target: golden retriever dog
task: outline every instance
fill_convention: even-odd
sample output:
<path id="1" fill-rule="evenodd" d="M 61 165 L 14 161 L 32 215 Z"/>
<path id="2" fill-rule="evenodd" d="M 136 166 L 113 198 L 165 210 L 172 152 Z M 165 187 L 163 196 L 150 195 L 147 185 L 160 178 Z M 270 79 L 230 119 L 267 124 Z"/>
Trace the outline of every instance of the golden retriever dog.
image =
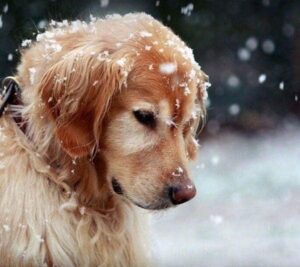
<path id="1" fill-rule="evenodd" d="M 5 114 L 1 117 L 0 153 L 0 266 L 114 266 L 149 266 L 149 249 L 145 240 L 147 235 L 144 209 L 153 210 L 165 209 L 185 202 L 194 197 L 196 190 L 188 175 L 188 162 L 195 157 L 197 149 L 194 133 L 205 114 L 204 101 L 206 97 L 206 76 L 195 61 L 191 49 L 169 29 L 150 16 L 138 13 L 122 16 L 114 15 L 101 19 L 91 18 L 90 22 L 75 21 L 51 22 L 48 30 L 36 36 L 36 41 L 24 40 L 20 63 L 15 78 L 21 89 L 21 104 L 9 106 Z"/>

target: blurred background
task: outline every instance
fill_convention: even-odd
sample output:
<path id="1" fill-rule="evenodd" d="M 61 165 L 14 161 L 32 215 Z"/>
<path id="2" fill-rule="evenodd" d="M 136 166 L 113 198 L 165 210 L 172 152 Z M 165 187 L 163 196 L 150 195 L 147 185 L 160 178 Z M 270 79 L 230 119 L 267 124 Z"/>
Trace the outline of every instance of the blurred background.
<path id="1" fill-rule="evenodd" d="M 217 266 L 241 266 L 245 267 L 268 266 L 300 266 L 300 129 L 299 125 L 300 113 L 300 0 L 230 0 L 226 1 L 208 0 L 188 1 L 180 0 L 103 0 L 67 1 L 51 0 L 37 1 L 14 0 L 6 1 L 0 0 L 0 78 L 14 73 L 19 57 L 19 50 L 23 39 L 34 39 L 37 33 L 44 31 L 50 20 L 81 19 L 89 20 L 90 14 L 100 18 L 107 14 L 143 11 L 152 15 L 167 25 L 193 49 L 196 59 L 206 73 L 210 76 L 209 101 L 207 102 L 208 120 L 205 130 L 199 136 L 201 146 L 198 159 L 193 165 L 192 170 L 198 190 L 198 194 L 195 200 L 180 207 L 152 215 L 151 226 L 152 252 L 157 266 Z"/>

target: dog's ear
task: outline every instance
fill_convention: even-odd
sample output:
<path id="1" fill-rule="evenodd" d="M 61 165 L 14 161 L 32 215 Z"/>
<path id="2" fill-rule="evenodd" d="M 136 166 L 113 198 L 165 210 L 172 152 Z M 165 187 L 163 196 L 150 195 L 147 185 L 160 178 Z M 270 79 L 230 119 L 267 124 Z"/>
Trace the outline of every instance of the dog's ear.
<path id="1" fill-rule="evenodd" d="M 116 53 L 110 54 L 106 51 L 101 53 L 77 53 L 73 52 L 64 57 L 47 71 L 38 85 L 38 89 L 43 103 L 50 118 L 54 120 L 55 124 L 55 133 L 65 151 L 73 157 L 81 157 L 90 154 L 99 141 L 102 121 L 113 96 L 122 86 L 126 81 L 130 64 L 125 62 L 126 58 L 120 59 L 120 55 Z"/>

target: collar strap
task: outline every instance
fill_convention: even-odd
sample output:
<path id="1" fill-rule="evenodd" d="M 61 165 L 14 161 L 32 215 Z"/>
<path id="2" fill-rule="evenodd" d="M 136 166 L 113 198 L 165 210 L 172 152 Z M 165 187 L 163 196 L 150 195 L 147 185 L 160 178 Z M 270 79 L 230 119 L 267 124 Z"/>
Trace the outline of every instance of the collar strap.
<path id="1" fill-rule="evenodd" d="M 14 77 L 7 77 L 2 80 L 1 93 L 0 115 L 0 117 L 2 117 L 6 110 L 9 104 L 20 104 L 21 100 L 20 98 L 21 92 L 20 86 L 19 85 L 17 81 Z"/>

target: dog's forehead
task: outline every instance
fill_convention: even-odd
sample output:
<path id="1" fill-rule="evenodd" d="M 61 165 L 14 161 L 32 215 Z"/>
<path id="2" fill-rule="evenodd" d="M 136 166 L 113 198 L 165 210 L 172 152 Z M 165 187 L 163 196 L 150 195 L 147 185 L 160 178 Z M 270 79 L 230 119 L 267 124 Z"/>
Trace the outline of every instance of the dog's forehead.
<path id="1" fill-rule="evenodd" d="M 132 78 L 128 83 L 128 87 L 124 89 L 124 99 L 131 108 L 136 109 L 152 110 L 159 113 L 165 117 L 170 117 L 178 121 L 185 121 L 190 117 L 194 110 L 197 97 L 197 84 L 195 80 L 189 78 L 183 70 L 178 67 L 177 72 L 171 75 L 166 75 L 160 71 L 160 64 L 153 64 L 153 70 L 145 69 L 142 71 L 139 69 L 140 74 L 133 73 Z"/>

